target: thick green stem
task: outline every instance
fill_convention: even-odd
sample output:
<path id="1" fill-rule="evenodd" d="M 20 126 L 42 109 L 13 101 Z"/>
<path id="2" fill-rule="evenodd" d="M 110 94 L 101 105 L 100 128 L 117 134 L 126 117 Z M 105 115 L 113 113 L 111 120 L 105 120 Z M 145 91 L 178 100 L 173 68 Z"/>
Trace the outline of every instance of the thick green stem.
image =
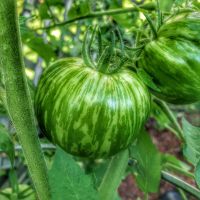
<path id="1" fill-rule="evenodd" d="M 171 111 L 166 103 L 156 98 L 154 100 L 160 107 L 169 119 L 173 124 L 175 129 L 179 135 L 178 135 L 180 140 L 184 141 L 182 129 L 179 124 L 175 116 L 172 111 Z"/>
<path id="2" fill-rule="evenodd" d="M 196 198 L 200 199 L 200 190 L 185 182 L 179 178 L 167 172 L 163 171 L 162 172 L 162 179 L 163 179 L 170 183 L 187 192 L 195 197 L 198 197 Z"/>
<path id="3" fill-rule="evenodd" d="M 18 18 L 16 8 L 16 0 L 3 0 L 0 4 L 0 66 L 3 74 L 4 84 L 5 82 L 6 98 L 8 107 L 8 111 L 11 119 L 16 129 L 17 135 L 22 146 L 24 155 L 27 163 L 30 174 L 38 196 L 38 199 L 43 200 L 50 200 L 50 194 L 48 184 L 47 170 L 43 155 L 41 150 L 36 127 L 30 94 L 27 83 L 22 55 L 21 46 L 21 42 L 19 30 Z"/>
<path id="4" fill-rule="evenodd" d="M 100 195 L 100 199 L 103 200 L 113 200 L 114 197 L 118 187 L 125 172 L 128 162 L 129 157 L 128 150 L 124 150 L 112 158 L 107 169 L 102 181 L 98 189 Z"/>
<path id="5" fill-rule="evenodd" d="M 105 11 L 93 12 L 86 15 L 82 16 L 69 20 L 46 27 L 36 29 L 36 30 L 45 29 L 50 29 L 55 27 L 62 26 L 75 22 L 81 20 L 86 19 L 99 17 L 107 15 L 108 16 L 117 15 L 130 12 L 139 12 L 138 7 L 135 6 L 135 7 L 128 8 L 116 9 L 109 10 Z M 139 7 L 140 9 L 140 11 L 147 10 L 151 11 L 156 9 L 156 7 L 155 3 L 148 3 Z"/>

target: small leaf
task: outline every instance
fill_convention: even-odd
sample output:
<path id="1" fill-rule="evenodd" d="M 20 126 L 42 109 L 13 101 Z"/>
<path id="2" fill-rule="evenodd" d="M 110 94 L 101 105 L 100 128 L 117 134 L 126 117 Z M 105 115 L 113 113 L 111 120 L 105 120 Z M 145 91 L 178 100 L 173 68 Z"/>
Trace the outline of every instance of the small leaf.
<path id="1" fill-rule="evenodd" d="M 61 200 L 65 199 L 82 200 L 89 200 L 87 199 L 96 200 L 98 199 L 98 194 L 93 185 L 92 180 L 89 175 L 84 174 L 84 172 L 80 167 L 74 160 L 71 155 L 65 153 L 62 149 L 58 148 L 57 150 L 51 170 L 49 172 L 50 184 L 52 195 L 52 200 Z"/>
<path id="2" fill-rule="evenodd" d="M 9 200 L 13 199 L 14 200 L 14 199 L 25 200 L 36 200 L 36 196 L 35 192 L 30 186 L 26 185 L 19 185 L 19 190 L 18 197 L 13 198 L 13 193 L 12 188 L 6 188 L 0 191 L 0 200 Z"/>
<path id="3" fill-rule="evenodd" d="M 14 146 L 12 141 L 7 130 L 1 125 L 0 126 L 0 151 L 5 152 L 8 156 L 11 162 L 12 167 L 14 163 Z"/>
<path id="4" fill-rule="evenodd" d="M 44 42 L 43 39 L 44 38 L 38 37 L 32 32 L 30 31 L 23 34 L 22 35 L 22 39 L 23 43 L 24 43 L 30 48 L 34 51 L 48 63 L 52 60 L 50 59 L 54 59 L 56 56 L 53 48 L 52 45 L 49 44 Z"/>
<path id="5" fill-rule="evenodd" d="M 160 90 L 153 81 L 152 77 L 144 70 L 141 68 L 137 70 L 137 73 L 140 79 L 150 88 L 154 90 L 159 92 Z"/>
<path id="6" fill-rule="evenodd" d="M 142 191 L 146 193 L 153 192 L 157 192 L 161 177 L 161 156 L 159 152 L 156 148 L 154 144 L 153 144 L 149 135 L 145 132 L 141 132 L 139 137 L 137 143 L 131 147 L 130 151 L 131 155 L 131 157 L 137 161 L 135 164 L 135 174 L 136 181 L 139 187 Z"/>
<path id="7" fill-rule="evenodd" d="M 187 120 L 183 118 L 182 122 L 183 128 L 183 136 L 185 140 L 185 144 L 183 150 L 184 155 L 187 159 L 190 162 L 195 166 L 196 166 L 200 159 L 200 128 L 194 126 L 190 124 Z"/>

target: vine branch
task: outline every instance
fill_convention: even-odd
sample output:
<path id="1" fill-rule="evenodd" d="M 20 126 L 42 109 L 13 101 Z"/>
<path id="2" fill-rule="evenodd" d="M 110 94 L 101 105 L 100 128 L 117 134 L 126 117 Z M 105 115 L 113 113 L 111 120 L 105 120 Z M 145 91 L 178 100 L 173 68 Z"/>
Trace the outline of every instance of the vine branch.
<path id="1" fill-rule="evenodd" d="M 199 200 L 200 196 L 200 190 L 187 183 L 179 178 L 167 172 L 163 171 L 162 172 L 162 179 L 176 186 L 181 189 L 198 198 Z"/>
<path id="2" fill-rule="evenodd" d="M 34 30 L 36 30 L 49 29 L 60 26 L 64 26 L 71 23 L 81 20 L 86 19 L 99 17 L 107 15 L 108 16 L 116 15 L 131 12 L 136 12 L 140 11 L 147 10 L 151 11 L 156 9 L 156 7 L 155 3 L 147 3 L 143 5 L 142 5 L 139 7 L 135 6 L 135 7 L 128 8 L 116 9 L 112 9 L 105 11 L 92 12 L 86 15 L 77 17 L 73 19 L 68 20 L 60 23 L 57 23 L 47 27 L 41 27 Z"/>

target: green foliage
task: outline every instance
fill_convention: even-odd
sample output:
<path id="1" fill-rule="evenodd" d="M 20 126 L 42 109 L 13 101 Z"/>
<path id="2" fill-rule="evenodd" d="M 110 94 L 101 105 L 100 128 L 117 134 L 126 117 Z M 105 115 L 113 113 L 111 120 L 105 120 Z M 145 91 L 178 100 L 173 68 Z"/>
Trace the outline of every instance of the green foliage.
<path id="1" fill-rule="evenodd" d="M 95 187 L 98 188 L 101 183 L 102 180 L 104 176 L 109 164 L 109 160 L 106 160 L 102 163 L 101 163 L 98 165 L 94 167 L 93 168 L 91 173 L 90 174 L 93 180 Z"/>
<path id="2" fill-rule="evenodd" d="M 10 199 L 15 200 L 13 199 L 22 200 L 35 200 L 36 198 L 35 192 L 34 191 L 30 186 L 26 185 L 19 185 L 19 194 L 18 192 L 17 196 L 13 194 L 13 192 L 11 188 L 6 188 L 2 190 L 1 189 L 0 195 L 0 199 L 3 200 L 12 200 Z"/>
<path id="3" fill-rule="evenodd" d="M 63 196 L 66 199 L 87 200 L 87 199 L 96 200 L 98 199 L 98 194 L 96 190 L 94 188 L 92 180 L 90 176 L 89 175 L 85 175 L 84 171 L 80 167 L 74 160 L 71 155 L 68 154 L 59 148 L 58 148 L 56 152 L 53 164 L 51 170 L 49 171 L 50 187 L 51 185 L 52 200 L 63 200 Z"/>
<path id="4" fill-rule="evenodd" d="M 124 28 L 128 28 L 132 26 L 134 24 L 135 24 L 138 18 L 139 14 L 139 12 L 134 12 L 130 13 L 117 15 L 114 15 L 113 18 L 117 23 L 120 26 Z M 123 8 L 123 1 L 115 0 L 114 1 L 110 1 L 110 8 L 112 9 Z"/>
<path id="5" fill-rule="evenodd" d="M 127 166 L 129 157 L 127 148 L 114 156 L 110 159 L 109 164 L 100 184 L 98 189 L 99 191 L 99 193 L 100 199 L 109 200 L 114 198 L 115 196 L 116 191 L 123 176 Z"/>
<path id="6" fill-rule="evenodd" d="M 163 130 L 161 129 L 168 128 L 171 124 L 169 119 L 160 107 L 154 102 L 152 102 L 152 107 L 151 116 L 155 119 L 157 124 L 158 124 L 158 127 L 156 128 Z"/>
<path id="7" fill-rule="evenodd" d="M 184 162 L 180 160 L 174 156 L 169 154 L 162 154 L 162 166 L 163 168 L 167 168 L 171 169 L 173 167 L 178 167 L 181 171 L 181 169 L 187 171 L 185 172 L 189 172 L 191 170 L 191 166 L 190 166 Z"/>
<path id="8" fill-rule="evenodd" d="M 76 17 L 78 17 L 86 15 L 90 13 L 90 0 L 78 0 L 80 1 L 75 1 L 71 8 L 69 12 L 69 18 L 72 19 Z"/>
<path id="9" fill-rule="evenodd" d="M 183 133 L 185 141 L 185 146 L 184 144 L 183 152 L 188 161 L 192 163 L 195 167 L 195 179 L 199 187 L 200 187 L 200 145 L 199 147 L 200 139 L 200 128 L 196 127 L 192 125 L 184 119 L 182 120 L 183 128 Z"/>
<path id="10" fill-rule="evenodd" d="M 53 47 L 49 44 L 45 43 L 43 38 L 39 37 L 38 37 L 32 32 L 31 31 L 24 33 L 22 36 L 23 43 L 24 43 L 30 48 L 34 51 L 40 56 L 48 63 L 52 60 L 54 60 L 56 56 Z"/>
<path id="11" fill-rule="evenodd" d="M 50 6 L 55 6 L 62 5 L 63 7 L 64 3 L 63 5 L 63 0 L 46 0 Z"/>
<path id="12" fill-rule="evenodd" d="M 0 83 L 0 115 L 6 115 L 7 113 L 7 109 L 6 111 L 7 108 L 6 95 L 4 87 L 3 89 L 3 85 L 4 84 Z"/>
<path id="13" fill-rule="evenodd" d="M 195 175 L 195 179 L 198 186 L 200 189 L 200 159 L 196 166 Z"/>
<path id="14" fill-rule="evenodd" d="M 183 152 L 188 161 L 189 161 L 195 166 L 196 166 L 200 159 L 200 145 L 199 147 L 200 139 L 200 128 L 193 126 L 188 122 L 184 119 L 182 120 L 183 130 L 183 135 L 185 140 L 185 144 L 183 148 Z"/>
<path id="15" fill-rule="evenodd" d="M 49 13 L 48 7 L 47 4 L 43 3 L 44 4 L 40 4 L 39 7 L 39 13 L 42 20 L 46 19 L 50 19 L 51 17 Z"/>
<path id="16" fill-rule="evenodd" d="M 0 126 L 0 151 L 4 152 L 9 156 L 12 166 L 14 163 L 14 153 L 15 155 L 14 151 L 15 153 L 14 149 L 14 145 L 10 137 L 9 133 L 6 129 L 6 128 L 1 125 Z"/>
<path id="17" fill-rule="evenodd" d="M 137 162 L 135 162 L 134 171 L 134 175 L 136 179 L 136 181 L 139 187 L 143 192 L 148 193 L 153 192 L 157 192 L 161 177 L 161 155 L 152 142 L 150 137 L 147 133 L 143 132 L 142 131 L 140 135 L 136 144 L 137 145 L 133 145 L 130 150 L 131 157 Z"/>
<path id="18" fill-rule="evenodd" d="M 77 0 L 73 1 L 55 0 L 36 1 L 33 5 L 31 2 L 21 0 L 19 11 L 20 15 L 19 22 L 23 44 L 23 52 L 24 58 L 27 64 L 26 72 L 29 77 L 28 83 L 32 99 L 34 102 L 35 89 L 32 80 L 38 79 L 43 68 L 47 66 L 52 61 L 54 61 L 61 57 L 81 57 L 81 47 L 84 41 L 83 36 L 88 26 L 93 26 L 97 24 L 101 27 L 103 47 L 107 46 L 115 38 L 109 33 L 118 29 L 123 33 L 121 37 L 127 47 L 128 50 L 122 51 L 118 48 L 116 52 L 117 56 L 109 57 L 113 49 L 109 48 L 101 61 L 102 67 L 108 66 L 108 58 L 118 63 L 126 57 L 126 62 L 122 69 L 126 67 L 137 72 L 138 76 L 151 91 L 160 92 L 162 88 L 159 87 L 159 83 L 163 81 L 163 85 L 169 83 L 160 74 L 157 79 L 152 73 L 147 73 L 148 70 L 141 69 L 139 64 L 141 56 L 141 49 L 152 40 L 150 29 L 142 14 L 143 10 L 140 12 L 128 12 L 120 14 L 110 15 L 100 14 L 112 10 L 121 10 L 134 7 L 134 2 L 144 2 L 142 1 L 120 0 L 98 0 L 94 1 L 88 0 Z M 50 154 L 49 163 L 54 162 L 49 174 L 53 200 L 74 199 L 86 200 L 89 199 L 99 199 L 99 193 L 101 193 L 110 200 L 113 199 L 107 193 L 117 200 L 121 199 L 117 193 L 116 189 L 122 177 L 128 174 L 123 172 L 127 165 L 128 156 L 120 156 L 109 159 L 97 161 L 93 160 L 89 166 L 91 173 L 85 173 L 82 159 L 72 157 L 58 148 L 53 162 L 51 157 L 54 152 L 49 149 L 47 154 Z M 140 189 L 145 193 L 157 192 L 161 176 L 161 169 L 166 171 L 181 174 L 193 178 L 191 166 L 171 155 L 159 153 L 152 142 L 150 136 L 146 133 L 141 133 L 138 138 L 138 142 L 134 144 L 130 151 L 130 155 L 133 162 L 132 168 L 126 171 L 133 173 Z M 199 128 L 193 126 L 185 120 L 183 120 L 183 152 L 187 160 L 195 166 L 195 180 L 200 188 L 200 156 L 199 141 L 200 133 Z M 156 49 L 150 56 L 146 56 L 149 62 L 155 61 L 154 56 L 159 57 L 164 48 L 162 46 L 170 48 L 168 39 L 177 37 L 191 40 L 199 41 L 199 27 L 195 26 L 196 21 L 185 22 L 177 28 L 177 24 L 171 27 L 163 25 L 159 30 L 158 35 L 163 34 L 167 39 L 166 41 L 162 40 L 160 50 Z M 0 192 L 0 199 L 5 200 L 10 199 L 29 200 L 36 199 L 34 191 L 28 186 L 17 185 L 16 174 L 11 170 L 9 170 L 10 184 L 10 188 L 5 189 Z M 185 0 L 159 0 L 160 6 L 164 19 L 164 24 L 171 14 L 190 8 L 184 5 L 192 5 L 194 9 L 200 9 L 200 4 L 198 0 L 189 1 Z M 177 121 L 175 116 L 173 120 L 156 103 L 152 102 L 152 108 L 151 117 L 156 120 L 156 126 L 152 126 L 158 131 L 164 129 L 168 129 L 175 133 L 177 132 Z M 0 150 L 8 154 L 8 156 L 14 158 L 14 147 L 8 132 L 2 125 L 0 128 Z M 6 102 L 4 86 L 0 77 L 1 82 L 0 85 L 0 115 L 7 116 L 6 107 Z M 145 3 L 151 3 L 151 12 L 145 11 L 152 20 L 152 23 L 155 28 L 158 23 L 158 18 L 154 0 L 146 0 Z M 88 50 L 95 65 L 98 61 L 98 55 L 95 51 L 95 47 Z M 170 70 L 165 67 L 166 57 L 159 65 L 162 71 L 166 71 L 168 78 L 171 77 Z M 179 117 L 188 107 L 179 106 L 174 106 L 173 110 L 177 111 Z M 68 112 L 62 108 L 59 113 L 55 108 L 56 113 L 60 114 L 75 113 L 81 101 L 79 101 L 73 112 Z M 167 57 L 170 58 L 174 55 L 174 62 L 178 60 L 176 54 L 179 49 L 173 49 Z M 53 113 L 49 119 L 52 123 L 58 121 L 59 117 Z M 53 87 L 47 87 L 44 91 L 43 99 L 48 98 L 48 93 Z M 68 23 L 64 25 L 66 20 L 76 19 L 80 17 L 85 19 L 75 21 L 75 23 Z M 52 95 L 51 99 L 46 107 L 52 110 L 52 100 L 58 96 Z M 194 57 L 191 55 L 186 59 L 190 66 L 194 66 L 192 62 Z M 175 84 L 172 84 L 172 93 L 179 94 L 176 90 Z M 192 48 L 187 48 L 187 56 L 194 50 L 193 45 Z M 181 188 L 180 183 L 176 178 L 174 184 Z M 174 76 L 174 80 L 182 76 L 179 73 Z M 183 42 L 180 48 L 185 48 L 187 42 Z M 64 133 L 58 125 L 58 134 Z M 121 141 L 125 133 L 123 128 L 120 140 Z M 104 187 L 102 192 L 98 190 L 103 183 Z M 94 15 L 93 18 L 84 18 L 90 14 Z M 75 120 L 80 120 L 81 116 L 77 114 Z M 193 76 L 188 74 L 190 84 Z M 65 81 L 59 81 L 60 85 L 64 85 Z M 92 96 L 94 100 L 96 93 L 96 89 Z M 188 190 L 190 193 L 191 186 L 187 185 Z M 155 62 L 152 66 L 157 71 Z M 100 130 L 98 136 L 105 132 Z M 85 41 L 86 46 L 91 44 L 87 41 Z M 63 123 L 69 123 L 69 120 L 64 120 Z M 195 111 L 199 110 L 199 107 L 194 107 Z M 101 123 L 104 124 L 102 118 L 99 118 Z M 91 116 L 91 112 L 89 112 L 87 119 Z M 119 118 L 116 124 L 121 124 Z M 196 93 L 190 91 L 194 97 Z M 78 134 L 71 134 L 72 138 Z M 118 85 L 122 82 L 118 79 Z M 119 90 L 119 96 L 123 96 Z M 101 162 L 101 164 L 93 164 L 97 162 Z M 145 64 L 147 68 L 151 65 Z M 82 98 L 81 93 L 77 94 Z M 10 102 L 13 102 L 13 95 Z M 60 77 L 64 77 L 62 72 Z M 11 80 L 15 80 L 12 75 Z M 134 91 L 138 88 L 134 86 Z M 71 90 L 66 90 L 68 94 Z M 26 132 L 30 133 L 30 128 Z M 191 28 L 188 33 L 188 27 Z M 114 141 L 114 135 L 111 140 Z M 95 16 L 96 12 L 99 16 Z M 14 64 L 15 67 L 20 66 Z M 107 118 L 107 114 L 103 119 Z M 42 177 L 41 173 L 38 177 Z M 95 38 L 94 41 L 99 40 Z M 81 162 L 75 162 L 77 160 Z"/>

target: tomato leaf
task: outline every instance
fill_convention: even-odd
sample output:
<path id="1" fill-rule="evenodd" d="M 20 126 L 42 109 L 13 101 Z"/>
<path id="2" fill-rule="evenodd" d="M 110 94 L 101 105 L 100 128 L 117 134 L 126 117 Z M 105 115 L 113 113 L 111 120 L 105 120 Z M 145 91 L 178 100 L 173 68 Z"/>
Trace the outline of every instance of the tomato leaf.
<path id="1" fill-rule="evenodd" d="M 11 162 L 12 167 L 14 163 L 14 145 L 10 137 L 8 132 L 4 126 L 0 125 L 0 151 L 5 152 L 8 156 Z"/>
<path id="2" fill-rule="evenodd" d="M 22 39 L 24 44 L 25 44 L 31 49 L 34 51 L 48 63 L 53 59 L 56 57 L 53 47 L 49 44 L 46 44 L 41 37 L 37 37 L 33 32 L 30 31 L 23 34 L 22 35 Z"/>
<path id="3" fill-rule="evenodd" d="M 52 195 L 52 200 L 74 199 L 79 200 L 86 200 L 90 199 L 93 200 L 97 200 L 98 198 L 98 194 L 96 190 L 94 189 L 93 185 L 92 180 L 89 175 L 84 174 L 84 172 L 80 167 L 74 160 L 71 155 L 65 153 L 62 149 L 58 148 L 56 152 L 53 164 L 51 169 L 49 172 L 50 184 Z"/>
<path id="4" fill-rule="evenodd" d="M 107 169 L 109 165 L 109 160 L 106 160 L 106 161 L 93 168 L 91 175 L 92 178 L 94 183 L 95 187 L 98 188 L 100 184 Z"/>
<path id="5" fill-rule="evenodd" d="M 132 158 L 136 160 L 136 162 L 134 165 L 135 171 L 134 175 L 139 188 L 144 192 L 146 193 L 153 192 L 157 192 L 158 190 L 159 185 L 161 177 L 161 156 L 159 152 L 156 148 L 154 144 L 152 142 L 150 137 L 146 132 L 142 132 L 138 138 L 138 140 L 136 144 L 132 146 L 130 150 L 131 156 Z"/>
<path id="6" fill-rule="evenodd" d="M 70 8 L 69 13 L 68 15 L 70 19 L 71 19 L 82 16 L 86 15 L 90 13 L 90 1 L 85 0 L 82 0 L 78 1 L 77 2 L 75 1 L 72 5 L 71 10 Z"/>
<path id="7" fill-rule="evenodd" d="M 0 191 L 0 199 L 3 200 L 17 199 L 22 200 L 34 200 L 36 199 L 36 195 L 35 192 L 30 186 L 26 185 L 19 185 L 19 190 L 18 197 L 14 196 L 16 197 L 14 199 L 13 194 L 12 188 L 6 188 Z"/>
<path id="8" fill-rule="evenodd" d="M 184 155 L 187 159 L 190 163 L 191 162 L 195 167 L 199 161 L 200 157 L 200 128 L 194 126 L 190 124 L 187 120 L 183 118 L 182 122 L 183 128 L 183 136 L 185 140 L 185 144 L 183 148 L 183 151 Z"/>

